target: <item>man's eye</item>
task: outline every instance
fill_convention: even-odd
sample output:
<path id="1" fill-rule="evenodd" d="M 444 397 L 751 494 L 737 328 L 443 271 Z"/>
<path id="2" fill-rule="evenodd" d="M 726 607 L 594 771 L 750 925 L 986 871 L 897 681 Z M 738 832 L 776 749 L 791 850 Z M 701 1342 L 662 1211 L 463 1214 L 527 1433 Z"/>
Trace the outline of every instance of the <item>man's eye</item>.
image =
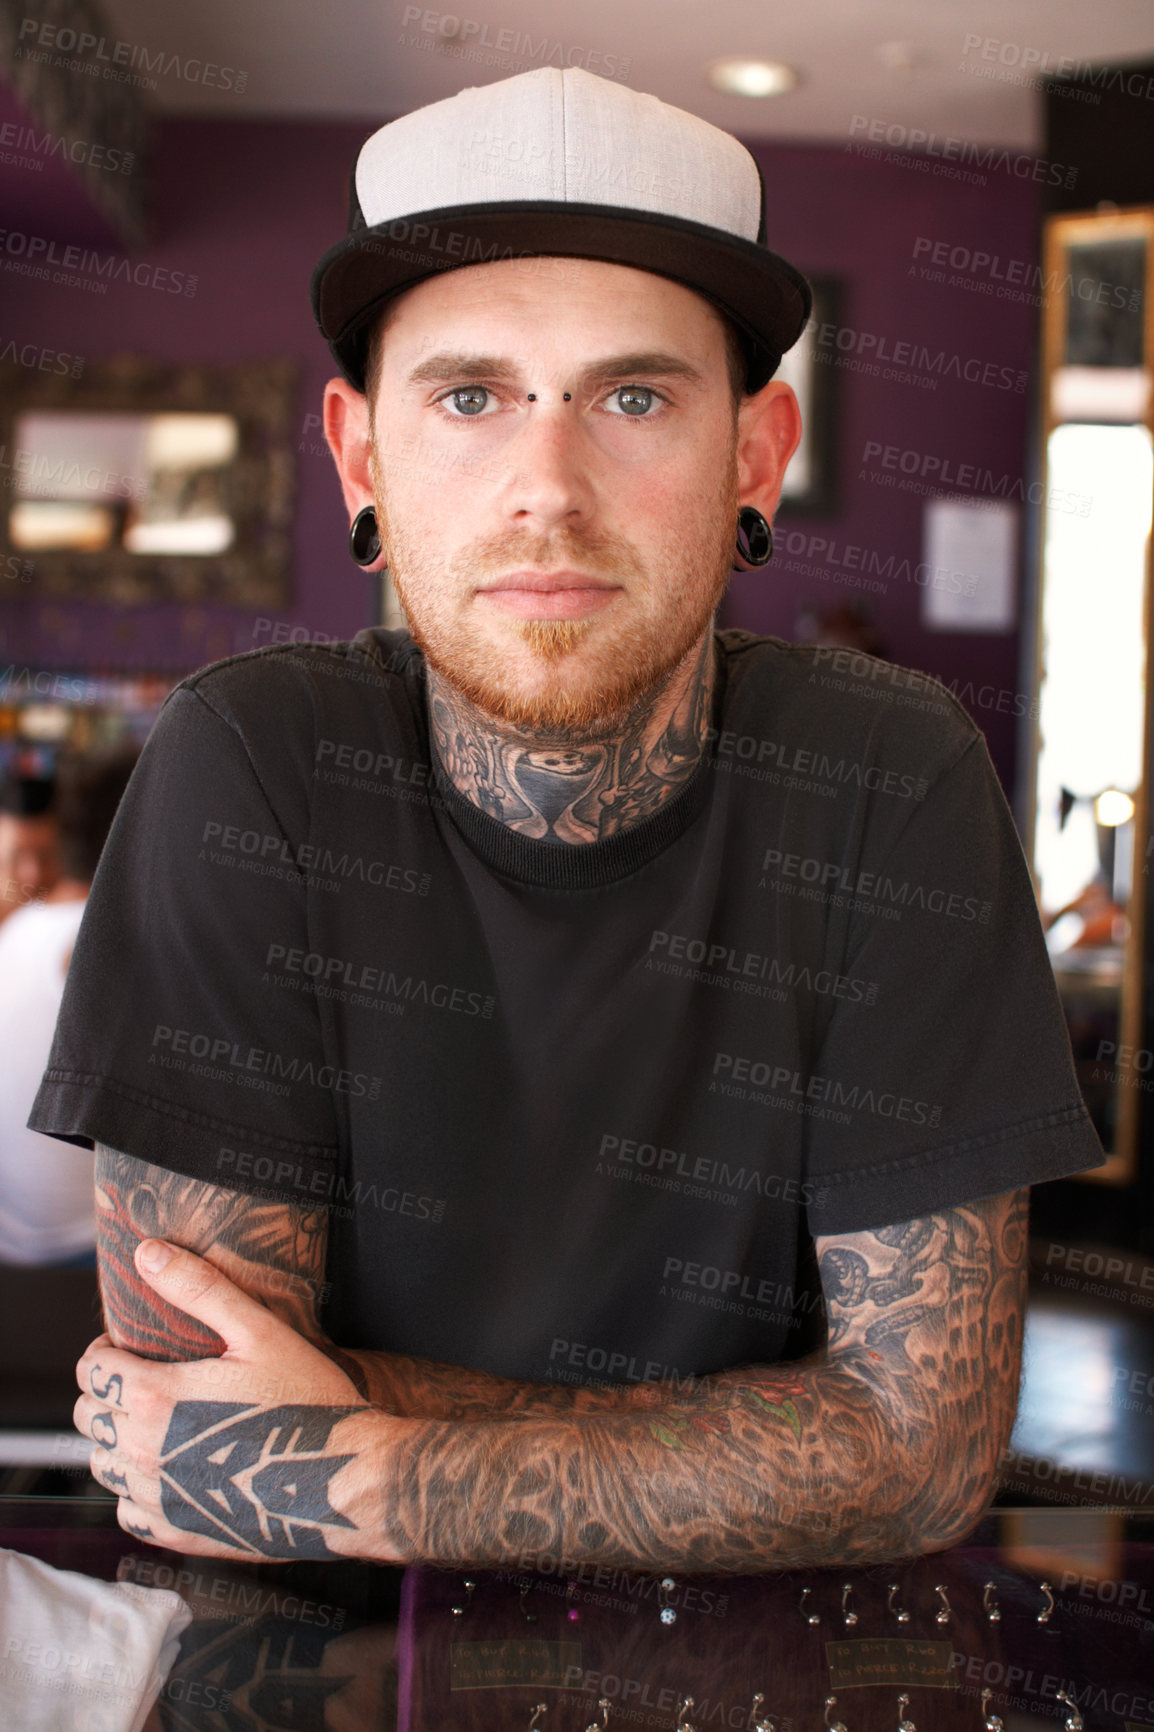
<path id="1" fill-rule="evenodd" d="M 614 398 L 618 400 L 620 413 L 636 418 L 645 417 L 655 402 L 660 401 L 654 391 L 646 387 L 629 386 L 617 388 L 606 401 L 611 405 Z"/>
<path id="2" fill-rule="evenodd" d="M 476 386 L 453 389 L 438 401 L 442 403 L 452 403 L 459 416 L 476 416 L 483 411 L 490 394 L 487 388 Z"/>

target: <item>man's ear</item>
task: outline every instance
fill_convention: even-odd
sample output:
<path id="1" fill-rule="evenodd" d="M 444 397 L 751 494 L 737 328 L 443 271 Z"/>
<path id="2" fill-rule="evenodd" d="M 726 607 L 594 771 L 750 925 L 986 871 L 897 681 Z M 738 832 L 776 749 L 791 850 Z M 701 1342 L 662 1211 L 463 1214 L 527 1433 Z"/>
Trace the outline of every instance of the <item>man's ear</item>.
<path id="1" fill-rule="evenodd" d="M 800 407 L 792 388 L 783 381 L 771 379 L 760 391 L 742 401 L 739 407 L 737 445 L 739 502 L 743 505 L 753 505 L 771 522 L 776 508 L 786 467 L 800 441 L 802 428 Z"/>
<path id="2" fill-rule="evenodd" d="M 336 466 L 350 522 L 363 507 L 375 503 L 369 461 L 369 412 L 366 398 L 342 378 L 333 378 L 325 386 L 323 408 L 324 433 Z"/>

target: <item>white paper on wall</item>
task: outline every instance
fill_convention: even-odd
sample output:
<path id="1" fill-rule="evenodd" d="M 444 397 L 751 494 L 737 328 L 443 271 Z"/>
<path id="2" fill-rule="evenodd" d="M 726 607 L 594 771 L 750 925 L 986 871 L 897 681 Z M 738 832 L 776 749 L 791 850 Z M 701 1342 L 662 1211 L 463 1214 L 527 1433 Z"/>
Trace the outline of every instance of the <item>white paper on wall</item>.
<path id="1" fill-rule="evenodd" d="M 923 520 L 924 568 L 920 575 L 922 586 L 921 622 L 929 629 L 1007 634 L 1016 624 L 1015 564 L 1018 534 L 1018 507 L 1013 501 L 947 497 L 927 501 Z"/>

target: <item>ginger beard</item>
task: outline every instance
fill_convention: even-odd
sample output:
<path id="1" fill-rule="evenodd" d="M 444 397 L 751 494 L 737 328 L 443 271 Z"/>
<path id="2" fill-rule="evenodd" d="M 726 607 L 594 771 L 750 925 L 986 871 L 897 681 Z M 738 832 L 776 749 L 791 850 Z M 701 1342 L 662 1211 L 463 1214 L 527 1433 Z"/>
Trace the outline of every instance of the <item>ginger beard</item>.
<path id="1" fill-rule="evenodd" d="M 705 633 L 731 578 L 738 503 L 735 463 L 736 429 L 714 497 L 679 521 L 675 545 L 646 562 L 628 539 L 605 531 L 564 527 L 541 537 L 506 531 L 481 539 L 447 565 L 443 555 L 405 530 L 401 514 L 390 509 L 387 487 L 373 448 L 370 461 L 376 514 L 389 571 L 413 638 L 430 665 L 456 693 L 504 730 L 554 745 L 573 736 L 594 739 L 619 733 L 637 711 L 650 705 Z M 625 619 L 613 620 L 617 602 L 602 613 L 571 619 L 501 617 L 493 623 L 530 655 L 528 671 L 522 655 L 511 655 L 496 636 L 470 626 L 459 605 L 487 582 L 517 568 L 555 569 L 565 565 L 626 585 Z"/>

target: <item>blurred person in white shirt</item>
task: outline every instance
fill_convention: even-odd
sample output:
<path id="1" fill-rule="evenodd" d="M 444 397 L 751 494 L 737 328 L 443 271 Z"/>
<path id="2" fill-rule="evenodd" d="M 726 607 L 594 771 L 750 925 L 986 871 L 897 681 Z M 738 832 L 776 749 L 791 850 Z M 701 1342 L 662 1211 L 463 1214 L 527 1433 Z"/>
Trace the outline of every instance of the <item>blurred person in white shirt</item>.
<path id="1" fill-rule="evenodd" d="M 114 748 L 61 762 L 51 827 L 57 830 L 58 870 L 32 900 L 14 908 L 0 928 L 0 1263 L 21 1265 L 94 1263 L 94 1189 L 92 1153 L 27 1128 L 26 1121 L 47 1062 L 70 958 L 100 854 L 138 753 L 136 746 Z M 43 825 L 47 816 L 38 813 L 34 821 Z"/>

